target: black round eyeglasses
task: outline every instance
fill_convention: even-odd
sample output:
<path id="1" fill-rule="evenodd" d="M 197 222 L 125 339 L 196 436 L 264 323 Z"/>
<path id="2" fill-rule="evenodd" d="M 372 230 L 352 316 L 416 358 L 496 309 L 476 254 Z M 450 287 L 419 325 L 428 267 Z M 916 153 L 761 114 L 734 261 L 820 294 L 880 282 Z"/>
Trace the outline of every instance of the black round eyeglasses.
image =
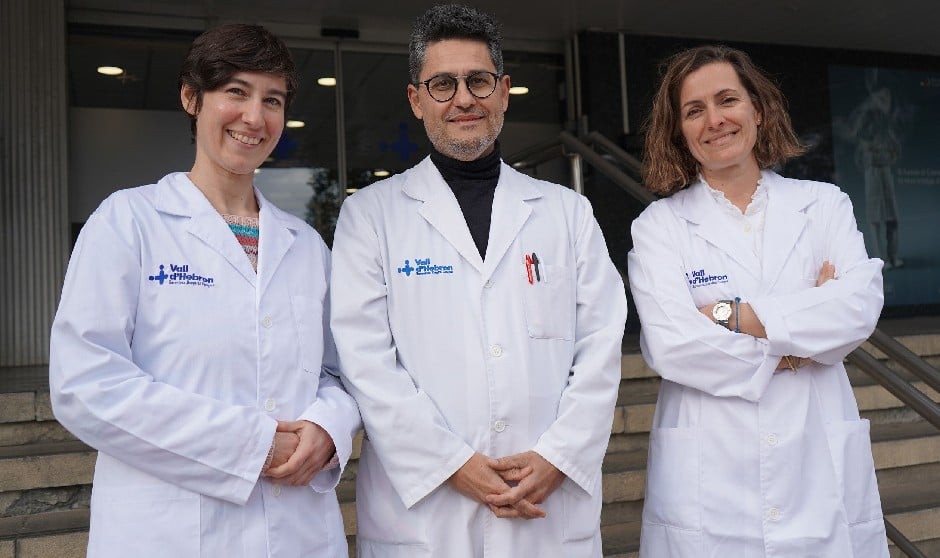
<path id="1" fill-rule="evenodd" d="M 446 102 L 451 100 L 456 94 L 458 86 L 458 80 L 462 79 L 470 93 L 475 97 L 481 99 L 489 97 L 495 90 L 500 75 L 489 71 L 480 71 L 461 76 L 454 76 L 443 74 L 434 76 L 424 81 L 413 83 L 416 87 L 423 84 L 427 89 L 431 98 L 438 102 Z"/>

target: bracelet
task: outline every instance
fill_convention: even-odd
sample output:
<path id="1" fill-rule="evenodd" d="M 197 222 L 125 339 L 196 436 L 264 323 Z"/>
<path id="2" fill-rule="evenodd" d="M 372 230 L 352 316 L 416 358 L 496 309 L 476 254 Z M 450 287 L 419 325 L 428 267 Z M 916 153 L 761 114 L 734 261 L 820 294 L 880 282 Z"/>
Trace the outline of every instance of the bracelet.
<path id="1" fill-rule="evenodd" d="M 735 333 L 740 333 L 739 322 L 739 306 L 741 301 L 740 297 L 735 297 L 734 300 L 735 327 L 734 330 Z"/>
<path id="2" fill-rule="evenodd" d="M 272 443 L 267 454 L 264 464 L 261 471 L 263 475 L 270 467 L 274 457 L 276 442 L 276 437 L 272 441 Z"/>
<path id="3" fill-rule="evenodd" d="M 797 374 L 797 369 L 792 362 L 791 358 L 789 355 L 785 355 L 784 357 L 787 363 L 793 374 Z"/>

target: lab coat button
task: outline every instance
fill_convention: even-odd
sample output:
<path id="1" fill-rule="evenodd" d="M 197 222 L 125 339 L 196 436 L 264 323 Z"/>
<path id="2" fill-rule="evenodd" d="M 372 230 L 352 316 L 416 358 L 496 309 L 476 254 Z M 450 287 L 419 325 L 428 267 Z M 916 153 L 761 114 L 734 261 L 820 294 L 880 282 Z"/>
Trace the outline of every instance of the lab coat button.
<path id="1" fill-rule="evenodd" d="M 262 319 L 262 323 L 263 327 L 267 328 L 271 328 L 273 324 L 273 320 L 270 316 L 266 316 Z"/>
<path id="2" fill-rule="evenodd" d="M 781 516 L 779 509 L 775 508 L 770 508 L 768 511 L 768 516 L 771 521 L 778 521 L 780 518 L 780 514 Z"/>
<path id="3" fill-rule="evenodd" d="M 276 403 L 274 399 L 269 398 L 264 401 L 264 407 L 265 411 L 269 412 L 274 411 L 276 407 Z"/>
<path id="4" fill-rule="evenodd" d="M 747 232 L 751 232 L 752 228 L 750 224 L 746 224 L 744 227 L 744 231 Z"/>
<path id="5" fill-rule="evenodd" d="M 778 441 L 777 435 L 773 434 L 769 434 L 767 437 L 767 444 L 772 447 L 777 445 Z"/>
<path id="6" fill-rule="evenodd" d="M 484 287 L 488 289 L 491 288 L 492 288 L 493 284 L 491 280 L 487 280 L 484 285 Z"/>
<path id="7" fill-rule="evenodd" d="M 274 496 L 280 496 L 281 492 L 281 487 L 279 484 L 275 484 L 272 491 Z"/>
<path id="8" fill-rule="evenodd" d="M 504 431 L 506 427 L 506 423 L 502 420 L 498 420 L 494 422 L 494 430 L 499 433 L 503 432 Z"/>
<path id="9" fill-rule="evenodd" d="M 500 345 L 493 345 L 491 348 L 491 352 L 492 356 L 496 357 L 500 357 L 501 356 L 503 351 Z"/>

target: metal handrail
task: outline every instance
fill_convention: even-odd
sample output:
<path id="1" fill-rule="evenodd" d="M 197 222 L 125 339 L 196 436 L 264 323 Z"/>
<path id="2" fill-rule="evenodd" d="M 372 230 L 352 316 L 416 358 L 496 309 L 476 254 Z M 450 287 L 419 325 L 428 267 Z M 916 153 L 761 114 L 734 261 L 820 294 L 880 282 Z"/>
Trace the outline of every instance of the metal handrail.
<path id="1" fill-rule="evenodd" d="M 625 192 L 643 203 L 648 204 L 657 199 L 655 195 L 646 190 L 639 182 L 628 175 L 593 149 L 586 142 L 563 130 L 557 137 L 537 143 L 530 147 L 506 158 L 507 162 L 516 169 L 530 168 L 561 155 L 559 148 L 578 155 Z M 593 132 L 584 137 L 592 143 L 598 145 L 607 151 L 616 159 L 639 174 L 643 165 L 635 158 L 618 147 L 597 132 Z"/>
<path id="2" fill-rule="evenodd" d="M 940 406 L 930 398 L 880 361 L 867 351 L 858 347 L 846 357 L 849 362 L 868 374 L 892 394 L 936 427 L 940 429 Z M 931 370 L 930 376 L 935 376 L 938 372 L 901 344 L 883 332 L 876 329 L 869 341 L 891 358 L 896 354 L 906 359 L 910 359 L 919 368 L 925 366 Z M 885 517 L 884 521 L 887 536 L 896 546 L 910 558 L 928 558 Z M 905 354 L 893 344 L 898 345 L 911 354 Z M 896 359 L 902 363 L 901 358 Z"/>
<path id="3" fill-rule="evenodd" d="M 584 142 L 590 145 L 598 145 L 637 175 L 642 175 L 643 169 L 643 165 L 641 161 L 610 140 L 598 131 L 593 131 L 584 136 Z"/>
<path id="4" fill-rule="evenodd" d="M 929 558 L 922 552 L 888 520 L 884 519 L 887 537 L 903 552 L 910 558 Z"/>
<path id="5" fill-rule="evenodd" d="M 513 168 L 520 169 L 532 168 L 544 162 L 558 157 L 562 155 L 561 148 L 561 144 L 557 137 L 552 137 L 548 139 L 534 144 L 526 148 L 507 157 L 506 160 Z"/>
<path id="6" fill-rule="evenodd" d="M 893 395 L 910 407 L 940 430 L 940 406 L 924 393 L 914 387 L 898 374 L 890 369 L 865 350 L 857 347 L 847 358 L 850 362 L 868 374 Z"/>
<path id="7" fill-rule="evenodd" d="M 897 361 L 934 390 L 940 392 L 940 370 L 938 370 L 894 338 L 881 331 L 876 329 L 868 340 L 871 344 L 893 359 Z"/>
<path id="8" fill-rule="evenodd" d="M 645 204 L 651 203 L 658 198 L 633 179 L 628 176 L 612 163 L 599 154 L 589 146 L 570 133 L 562 131 L 559 135 L 559 139 L 565 148 L 582 156 L 592 166 L 627 193 Z"/>

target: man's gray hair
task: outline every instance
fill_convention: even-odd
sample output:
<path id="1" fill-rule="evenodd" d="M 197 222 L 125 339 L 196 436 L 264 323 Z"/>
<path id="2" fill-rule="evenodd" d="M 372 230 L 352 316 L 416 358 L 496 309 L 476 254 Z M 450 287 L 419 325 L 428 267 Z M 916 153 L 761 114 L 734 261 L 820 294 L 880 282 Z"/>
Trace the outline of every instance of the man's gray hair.
<path id="1" fill-rule="evenodd" d="M 428 43 L 449 39 L 469 39 L 484 42 L 487 46 L 497 74 L 503 75 L 502 39 L 500 25 L 494 17 L 469 6 L 456 4 L 437 5 L 429 9 L 415 21 L 409 45 L 409 64 L 411 83 L 419 82 L 420 73 L 425 61 Z"/>

